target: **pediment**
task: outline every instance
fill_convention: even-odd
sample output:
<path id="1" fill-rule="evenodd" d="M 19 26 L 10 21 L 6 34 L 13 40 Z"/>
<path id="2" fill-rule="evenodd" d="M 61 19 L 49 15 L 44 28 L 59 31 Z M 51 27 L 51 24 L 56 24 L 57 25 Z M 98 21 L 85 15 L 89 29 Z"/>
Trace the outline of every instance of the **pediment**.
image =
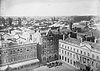
<path id="1" fill-rule="evenodd" d="M 82 44 L 81 48 L 88 50 L 92 50 L 91 45 L 87 44 Z"/>

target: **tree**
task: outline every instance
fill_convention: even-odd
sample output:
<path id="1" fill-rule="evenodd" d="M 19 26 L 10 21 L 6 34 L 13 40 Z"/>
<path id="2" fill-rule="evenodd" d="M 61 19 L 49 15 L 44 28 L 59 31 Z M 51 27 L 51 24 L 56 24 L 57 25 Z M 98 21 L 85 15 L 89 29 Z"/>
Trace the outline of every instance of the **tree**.
<path id="1" fill-rule="evenodd" d="M 12 26 L 12 18 L 8 17 L 6 20 L 7 25 L 6 23 L 7 26 Z"/>
<path id="2" fill-rule="evenodd" d="M 86 21 L 90 21 L 93 16 L 73 16 L 74 20 L 74 22 Z"/>
<path id="3" fill-rule="evenodd" d="M 18 26 L 21 26 L 21 18 L 18 17 Z"/>
<path id="4" fill-rule="evenodd" d="M 2 28 L 6 27 L 5 21 L 4 17 L 0 17 L 0 29 L 4 29 Z"/>

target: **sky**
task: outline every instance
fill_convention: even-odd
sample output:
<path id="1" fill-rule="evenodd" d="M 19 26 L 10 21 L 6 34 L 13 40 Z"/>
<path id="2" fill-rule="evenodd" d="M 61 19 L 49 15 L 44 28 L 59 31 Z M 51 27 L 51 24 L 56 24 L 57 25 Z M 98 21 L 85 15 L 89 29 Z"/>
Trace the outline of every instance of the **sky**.
<path id="1" fill-rule="evenodd" d="M 100 10 L 98 12 L 98 9 L 100 9 L 99 2 L 99 0 L 0 0 L 1 2 L 1 15 L 4 16 L 66 16 L 81 15 L 98 15 Z"/>

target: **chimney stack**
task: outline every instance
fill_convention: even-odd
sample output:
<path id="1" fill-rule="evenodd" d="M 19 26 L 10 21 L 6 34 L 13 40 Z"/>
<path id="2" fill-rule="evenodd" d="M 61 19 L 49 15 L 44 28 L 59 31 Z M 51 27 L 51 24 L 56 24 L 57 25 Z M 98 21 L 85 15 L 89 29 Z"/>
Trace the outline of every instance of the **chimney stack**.
<path id="1" fill-rule="evenodd" d="M 95 38 L 94 42 L 97 43 L 97 39 Z"/>
<path id="2" fill-rule="evenodd" d="M 93 36 L 93 31 L 91 34 L 92 38 Z"/>
<path id="3" fill-rule="evenodd" d="M 70 34 L 71 35 L 69 31 L 68 36 L 68 38 L 70 38 Z"/>
<path id="4" fill-rule="evenodd" d="M 65 35 L 63 33 L 63 40 L 65 40 Z"/>
<path id="5" fill-rule="evenodd" d="M 70 21 L 69 26 L 70 30 L 72 30 L 72 27 L 73 23 L 71 22 Z"/>

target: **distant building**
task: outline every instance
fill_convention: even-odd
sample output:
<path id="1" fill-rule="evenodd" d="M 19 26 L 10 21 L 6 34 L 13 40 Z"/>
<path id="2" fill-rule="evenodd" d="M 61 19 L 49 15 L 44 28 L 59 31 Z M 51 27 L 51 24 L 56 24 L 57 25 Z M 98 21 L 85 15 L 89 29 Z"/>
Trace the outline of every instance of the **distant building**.
<path id="1" fill-rule="evenodd" d="M 71 34 L 67 35 L 67 38 L 64 37 L 66 36 L 62 37 L 66 39 L 60 40 L 59 41 L 59 53 L 60 57 L 59 55 L 60 60 L 61 60 L 70 65 L 74 67 L 82 70 L 83 71 L 87 71 L 85 70 L 90 71 L 92 71 L 90 70 L 95 71 L 98 69 L 98 65 L 100 64 L 100 44 L 99 44 L 95 42 L 87 41 L 83 41 L 83 39 L 82 38 L 78 39 L 77 40 L 77 36 L 76 38 L 71 37 Z"/>

